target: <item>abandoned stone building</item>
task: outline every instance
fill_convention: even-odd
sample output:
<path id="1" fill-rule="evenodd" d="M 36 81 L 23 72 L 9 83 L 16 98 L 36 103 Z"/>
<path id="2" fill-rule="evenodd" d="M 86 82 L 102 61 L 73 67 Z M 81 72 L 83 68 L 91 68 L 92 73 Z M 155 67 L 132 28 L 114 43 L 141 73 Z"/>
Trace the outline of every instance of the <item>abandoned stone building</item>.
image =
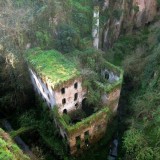
<path id="1" fill-rule="evenodd" d="M 107 79 L 107 84 L 97 84 L 100 86 L 104 87 L 105 89 L 101 95 L 101 100 L 102 104 L 102 108 L 89 114 L 86 113 L 86 110 L 90 107 L 86 104 L 87 94 L 88 90 L 84 87 L 83 83 L 84 77 L 83 79 L 79 71 L 74 63 L 69 61 L 60 53 L 54 50 L 48 51 L 41 51 L 37 49 L 33 49 L 26 55 L 26 59 L 28 63 L 31 79 L 35 90 L 42 98 L 46 103 L 50 109 L 53 109 L 54 113 L 54 118 L 55 124 L 59 130 L 60 134 L 66 141 L 68 145 L 69 151 L 72 154 L 79 152 L 83 149 L 87 148 L 87 146 L 92 144 L 98 141 L 105 134 L 110 111 L 115 112 L 117 111 L 118 104 L 119 100 L 121 87 L 123 76 L 123 71 L 117 67 L 107 62 L 106 61 L 105 69 L 102 69 L 101 76 Z M 70 120 L 66 121 L 66 116 L 69 116 Z"/>
<path id="2" fill-rule="evenodd" d="M 74 64 L 68 61 L 59 53 L 57 51 L 53 51 L 39 52 L 35 49 L 28 57 L 28 61 L 30 58 L 29 68 L 31 79 L 35 90 L 39 93 L 50 109 L 53 109 L 54 106 L 57 106 L 59 113 L 67 113 L 77 109 L 80 105 L 81 103 L 84 98 L 86 91 L 82 87 L 82 80 L 79 73 Z"/>

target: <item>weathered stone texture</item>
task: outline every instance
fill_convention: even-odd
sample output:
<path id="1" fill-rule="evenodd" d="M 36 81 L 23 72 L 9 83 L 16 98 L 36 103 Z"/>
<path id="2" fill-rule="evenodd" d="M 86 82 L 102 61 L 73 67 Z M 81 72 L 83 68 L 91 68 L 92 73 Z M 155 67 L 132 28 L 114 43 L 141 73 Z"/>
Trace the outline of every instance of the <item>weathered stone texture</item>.
<path id="1" fill-rule="evenodd" d="M 118 18 L 113 16 L 113 12 L 107 20 L 102 32 L 102 46 L 104 50 L 106 50 L 110 47 L 111 47 L 114 42 L 118 38 L 120 34 L 122 29 L 126 31 L 128 34 L 128 32 L 132 32 L 133 28 L 138 27 L 144 26 L 146 24 L 152 21 L 154 21 L 153 20 L 157 13 L 157 0 L 133 0 L 129 1 L 123 0 L 116 1 L 116 2 L 109 0 L 110 1 L 105 1 L 104 5 L 102 8 L 103 11 L 108 10 L 112 11 L 116 11 L 120 13 L 119 11 L 121 11 L 121 16 Z M 107 2 L 107 6 L 106 8 L 106 4 Z"/>
<path id="2" fill-rule="evenodd" d="M 58 107 L 59 112 L 62 113 L 66 108 L 67 112 L 75 111 L 73 110 L 75 110 L 81 106 L 82 101 L 85 97 L 86 91 L 82 86 L 82 80 L 81 78 L 77 78 L 77 79 L 71 81 L 71 83 L 67 83 L 62 85 L 61 86 L 58 90 L 55 90 L 55 94 L 56 104 Z M 61 93 L 61 89 L 63 88 L 65 89 L 65 93 L 63 94 Z M 66 99 L 66 103 L 64 104 L 62 104 L 62 99 L 66 98 L 64 99 Z M 78 95 L 76 101 L 74 98 L 76 97 L 74 97 L 77 92 Z M 77 88 L 74 88 L 74 84 L 77 83 Z M 79 105 L 76 105 L 77 104 Z"/>
<path id="3" fill-rule="evenodd" d="M 82 152 L 83 149 L 87 148 L 87 144 L 85 144 L 85 132 L 89 131 L 89 136 L 88 140 L 89 144 L 92 144 L 98 141 L 105 133 L 107 125 L 107 121 L 106 118 L 107 114 L 104 114 L 101 118 L 97 119 L 89 125 L 86 125 L 86 127 L 82 126 L 75 131 L 74 133 L 70 133 L 68 136 L 68 138 L 70 149 L 71 154 L 76 154 L 74 153 Z M 77 149 L 76 138 L 77 137 L 80 136 L 80 149 Z"/>
<path id="4" fill-rule="evenodd" d="M 108 106 L 111 110 L 111 111 L 116 112 L 117 110 L 119 100 L 120 94 L 121 89 L 119 88 L 114 89 L 112 92 L 111 92 L 107 94 L 105 94 L 102 96 L 102 100 L 103 104 Z"/>

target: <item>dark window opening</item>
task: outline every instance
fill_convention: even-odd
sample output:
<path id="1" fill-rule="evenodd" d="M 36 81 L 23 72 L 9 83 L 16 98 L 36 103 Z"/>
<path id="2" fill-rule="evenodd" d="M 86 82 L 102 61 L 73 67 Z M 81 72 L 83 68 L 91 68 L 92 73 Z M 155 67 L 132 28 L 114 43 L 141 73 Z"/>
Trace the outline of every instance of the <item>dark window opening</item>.
<path id="1" fill-rule="evenodd" d="M 65 114 L 67 114 L 67 109 L 64 109 L 63 112 Z"/>
<path id="2" fill-rule="evenodd" d="M 62 94 L 65 94 L 65 88 L 62 88 L 61 91 Z"/>
<path id="3" fill-rule="evenodd" d="M 77 81 L 74 85 L 74 88 L 77 89 L 78 88 L 78 84 Z"/>
<path id="4" fill-rule="evenodd" d="M 105 79 L 109 80 L 107 79 L 109 79 L 109 73 L 107 72 L 105 72 Z"/>
<path id="5" fill-rule="evenodd" d="M 63 105 L 66 104 L 66 99 L 64 99 L 66 98 L 62 99 L 62 103 Z"/>
<path id="6" fill-rule="evenodd" d="M 76 101 L 78 97 L 78 93 L 75 93 L 74 97 L 74 101 Z"/>
<path id="7" fill-rule="evenodd" d="M 85 143 L 87 146 L 89 143 L 89 131 L 87 131 L 84 133 Z"/>
<path id="8" fill-rule="evenodd" d="M 76 102 L 75 107 L 78 108 L 78 103 L 77 104 Z"/>
<path id="9" fill-rule="evenodd" d="M 76 143 L 77 149 L 80 149 L 81 147 L 81 140 L 80 136 L 77 136 L 76 139 Z"/>

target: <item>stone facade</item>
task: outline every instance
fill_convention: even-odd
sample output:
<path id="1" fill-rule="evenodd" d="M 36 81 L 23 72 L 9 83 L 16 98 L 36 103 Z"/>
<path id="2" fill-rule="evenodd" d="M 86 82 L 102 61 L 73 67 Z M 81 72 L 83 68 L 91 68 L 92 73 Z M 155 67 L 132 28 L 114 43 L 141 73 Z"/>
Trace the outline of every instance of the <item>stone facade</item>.
<path id="1" fill-rule="evenodd" d="M 55 118 L 55 121 L 58 127 L 63 138 L 65 138 L 67 142 L 70 153 L 71 154 L 73 155 L 78 153 L 82 153 L 84 149 L 86 149 L 91 145 L 95 143 L 103 137 L 106 131 L 109 115 L 109 111 L 110 111 L 115 114 L 118 108 L 118 104 L 120 96 L 121 87 L 122 81 L 120 81 L 120 77 L 122 76 L 122 73 L 118 75 L 118 74 L 109 70 L 104 70 L 102 73 L 102 76 L 105 76 L 105 72 L 108 71 L 106 72 L 110 75 L 107 76 L 108 81 L 112 81 L 110 83 L 113 85 L 109 91 L 103 94 L 102 95 L 102 104 L 104 107 L 99 111 L 84 119 L 82 119 L 82 121 L 75 124 L 67 127 L 59 121 L 59 118 Z"/>
<path id="2" fill-rule="evenodd" d="M 75 110 L 81 107 L 82 100 L 85 98 L 86 91 L 82 86 L 82 79 L 80 78 L 78 78 L 73 80 L 69 83 L 71 84 L 66 83 L 62 85 L 59 89 L 56 89 L 55 93 L 56 105 L 58 106 L 59 110 L 60 113 L 68 112 L 67 113 Z M 65 103 L 62 102 L 64 101 Z"/>
<path id="3" fill-rule="evenodd" d="M 39 93 L 44 101 L 46 101 L 47 104 L 50 109 L 53 109 L 54 106 L 57 106 L 59 111 L 59 113 L 70 112 L 75 110 L 81 107 L 81 103 L 84 98 L 85 98 L 86 90 L 82 88 L 82 80 L 81 78 L 77 78 L 73 80 L 72 80 L 68 83 L 63 83 L 61 86 L 61 87 L 54 89 L 50 83 L 46 81 L 46 82 L 40 78 L 31 68 L 30 70 L 30 74 L 33 86 L 34 86 L 35 91 Z"/>
<path id="4" fill-rule="evenodd" d="M 46 100 L 46 103 L 50 109 L 52 108 L 56 105 L 55 92 L 51 89 L 53 88 L 41 79 L 43 78 L 41 78 L 31 69 L 29 69 L 30 73 L 31 80 L 34 87 L 34 89 L 37 93 L 38 91 L 39 96 L 40 94 L 42 98 L 45 102 Z"/>
<path id="5" fill-rule="evenodd" d="M 118 107 L 119 98 L 120 96 L 121 88 L 120 87 L 115 89 L 112 91 L 113 92 L 103 94 L 102 96 L 102 100 L 103 104 L 109 106 L 110 109 L 114 112 L 116 112 Z"/>
<path id="6" fill-rule="evenodd" d="M 69 149 L 70 154 L 74 154 L 81 153 L 83 149 L 87 149 L 89 145 L 93 144 L 103 137 L 106 131 L 107 127 L 108 119 L 110 115 L 109 112 L 116 113 L 118 105 L 123 77 L 123 71 L 119 68 L 107 62 L 105 63 L 105 67 L 100 70 L 103 81 L 95 81 L 95 85 L 97 84 L 100 88 L 101 92 L 103 89 L 104 93 L 101 96 L 101 101 L 100 106 L 93 106 L 97 108 L 97 111 L 93 109 L 92 113 L 88 114 L 86 113 L 84 108 L 88 107 L 89 110 L 89 104 L 85 105 L 84 101 L 86 100 L 88 94 L 93 94 L 88 92 L 86 88 L 82 85 L 83 81 L 80 74 L 74 74 L 79 71 L 71 72 L 74 71 L 74 67 L 70 66 L 70 70 L 67 71 L 68 65 L 62 67 L 61 70 L 55 70 L 53 66 L 59 62 L 57 67 L 62 66 L 61 59 L 56 58 L 60 56 L 58 54 L 56 55 L 55 63 L 50 62 L 53 68 L 48 67 L 46 74 L 43 66 L 38 73 L 38 69 L 42 66 L 41 62 L 45 67 L 45 61 L 43 61 L 44 57 L 42 55 L 41 51 L 40 54 L 34 57 L 37 61 L 37 56 L 42 59 L 37 65 L 37 73 L 34 67 L 35 62 L 29 66 L 30 75 L 35 91 L 39 93 L 39 94 L 46 103 L 51 110 L 53 109 L 54 116 L 54 120 L 55 124 L 59 131 L 59 134 L 65 139 Z M 85 116 L 81 115 L 78 118 L 76 112 L 78 111 L 85 114 Z M 49 55 L 48 59 L 50 60 L 50 56 L 57 53 L 53 52 L 51 55 L 47 51 L 44 55 L 48 54 Z M 29 63 L 33 62 L 31 57 Z M 62 70 L 66 71 L 64 75 L 62 74 L 64 73 Z M 29 55 L 33 57 L 33 54 Z M 54 76 L 50 76 L 51 73 Z M 63 79 L 65 75 L 66 79 Z M 72 118 L 75 116 L 76 119 Z M 70 63 L 69 61 L 65 63 Z"/>
<path id="7" fill-rule="evenodd" d="M 90 124 L 85 126 L 85 125 L 80 126 L 74 133 L 69 133 L 67 139 L 68 137 L 68 143 L 70 148 L 70 152 L 72 155 L 76 153 L 81 152 L 84 150 L 82 149 L 87 149 L 89 145 L 96 143 L 96 142 L 102 138 L 106 131 L 107 125 L 107 114 L 100 114 L 102 115 L 95 119 L 97 120 L 95 120 L 90 122 Z"/>

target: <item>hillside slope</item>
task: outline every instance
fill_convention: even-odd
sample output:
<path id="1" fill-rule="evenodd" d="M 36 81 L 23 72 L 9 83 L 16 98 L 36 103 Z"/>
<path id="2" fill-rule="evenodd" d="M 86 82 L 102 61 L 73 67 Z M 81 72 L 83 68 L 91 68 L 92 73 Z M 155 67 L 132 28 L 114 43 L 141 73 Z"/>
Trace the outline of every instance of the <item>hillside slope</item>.
<path id="1" fill-rule="evenodd" d="M 0 159 L 3 160 L 30 160 L 30 158 L 23 154 L 23 153 L 18 147 L 12 140 L 9 135 L 0 128 Z"/>

